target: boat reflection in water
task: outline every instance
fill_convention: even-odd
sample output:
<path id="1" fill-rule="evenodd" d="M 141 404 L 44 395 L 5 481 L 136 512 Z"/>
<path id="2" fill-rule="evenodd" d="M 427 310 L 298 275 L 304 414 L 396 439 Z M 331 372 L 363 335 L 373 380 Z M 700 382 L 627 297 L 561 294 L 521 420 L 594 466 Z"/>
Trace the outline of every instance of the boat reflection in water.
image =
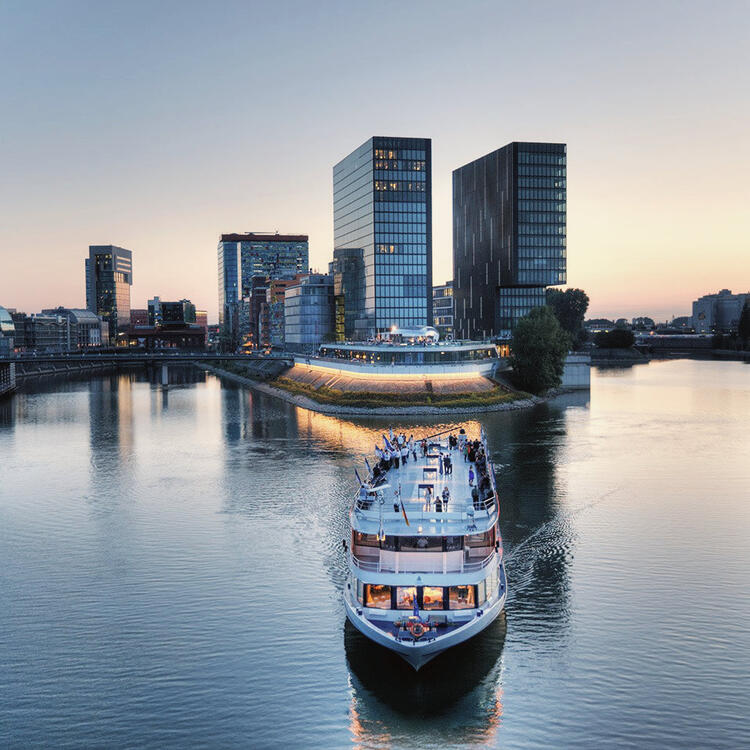
<path id="1" fill-rule="evenodd" d="M 450 648 L 417 672 L 395 653 L 383 648 L 363 635 L 346 620 L 344 638 L 351 687 L 350 728 L 354 747 L 372 747 L 413 746 L 415 736 L 420 738 L 420 746 L 484 745 L 494 741 L 502 719 L 502 652 L 506 635 L 506 617 L 503 611 L 491 625 L 470 640 Z"/>

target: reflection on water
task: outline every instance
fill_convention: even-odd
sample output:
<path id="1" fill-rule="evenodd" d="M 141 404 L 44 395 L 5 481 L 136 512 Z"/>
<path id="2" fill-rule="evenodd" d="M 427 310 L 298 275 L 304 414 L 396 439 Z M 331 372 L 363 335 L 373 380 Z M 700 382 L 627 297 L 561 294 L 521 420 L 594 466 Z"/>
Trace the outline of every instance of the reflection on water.
<path id="1" fill-rule="evenodd" d="M 496 735 L 502 716 L 502 690 L 500 686 L 501 656 L 506 633 L 505 615 L 501 614 L 494 623 L 471 641 L 457 646 L 430 662 L 417 673 L 397 655 L 383 649 L 366 638 L 347 621 L 344 633 L 346 655 L 351 677 L 352 694 L 350 711 L 352 736 L 356 747 L 384 747 L 409 745 L 415 735 L 419 737 L 421 746 L 451 746 L 489 742 Z"/>
<path id="2" fill-rule="evenodd" d="M 366 640 L 346 622 L 341 595 L 348 574 L 340 540 L 346 538 L 355 474 L 389 425 L 384 418 L 345 420 L 313 413 L 188 368 L 172 367 L 165 385 L 159 369 L 28 383 L 0 407 L 0 732 L 11 746 L 294 747 L 742 747 L 745 743 L 750 690 L 750 547 L 749 369 L 737 363 L 671 361 L 620 371 L 593 372 L 592 394 L 576 394 L 525 411 L 486 414 L 469 425 L 487 430 L 497 477 L 509 588 L 506 614 L 476 638 L 438 657 L 415 674 L 400 658 Z M 440 418 L 413 418 L 393 426 L 417 437 L 452 427 Z"/>

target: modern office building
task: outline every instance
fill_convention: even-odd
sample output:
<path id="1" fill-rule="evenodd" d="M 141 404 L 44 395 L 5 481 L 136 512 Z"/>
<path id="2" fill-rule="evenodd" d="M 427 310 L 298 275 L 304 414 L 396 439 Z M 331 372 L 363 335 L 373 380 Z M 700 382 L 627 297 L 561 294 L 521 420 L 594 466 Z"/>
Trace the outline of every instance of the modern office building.
<path id="1" fill-rule="evenodd" d="M 737 331 L 742 310 L 745 304 L 750 304 L 750 292 L 734 294 L 728 289 L 722 289 L 716 294 L 705 295 L 692 303 L 692 325 L 696 333 L 732 333 Z"/>
<path id="2" fill-rule="evenodd" d="M 287 288 L 285 292 L 284 310 L 285 324 L 285 345 L 287 350 L 300 353 L 315 353 L 320 344 L 333 338 L 334 324 L 334 297 L 333 278 L 329 275 L 311 273 L 305 276 L 296 284 Z"/>
<path id="3" fill-rule="evenodd" d="M 362 248 L 339 248 L 334 250 L 333 260 L 329 265 L 329 274 L 333 278 L 335 302 L 335 328 L 337 341 L 354 340 L 356 321 L 364 316 L 365 305 L 365 272 Z"/>
<path id="4" fill-rule="evenodd" d="M 195 310 L 195 323 L 200 326 L 206 331 L 208 330 L 208 315 L 207 311 L 203 310 Z"/>
<path id="5" fill-rule="evenodd" d="M 89 246 L 89 257 L 85 260 L 86 280 L 86 308 L 108 323 L 110 340 L 114 343 L 119 330 L 125 330 L 130 324 L 130 288 L 132 284 L 132 251 L 112 245 Z"/>
<path id="6" fill-rule="evenodd" d="M 185 299 L 178 301 L 162 301 L 158 296 L 148 301 L 148 325 L 153 326 L 162 325 L 168 323 L 196 323 L 196 318 L 195 305 L 189 300 Z"/>
<path id="7" fill-rule="evenodd" d="M 333 167 L 334 199 L 334 250 L 361 249 L 364 277 L 364 304 L 353 323 L 354 339 L 367 339 L 390 330 L 392 326 L 407 327 L 423 326 L 432 321 L 432 247 L 431 140 L 423 138 L 372 137 Z"/>
<path id="8" fill-rule="evenodd" d="M 218 246 L 219 308 L 219 321 L 225 339 L 231 348 L 235 348 L 242 337 L 249 335 L 249 327 L 252 314 L 249 303 L 253 287 L 253 278 L 273 279 L 292 279 L 299 273 L 306 273 L 309 269 L 309 244 L 307 235 L 284 235 L 277 233 L 251 233 L 222 234 Z"/>
<path id="9" fill-rule="evenodd" d="M 454 332 L 458 339 L 509 341 L 516 322 L 533 308 L 545 304 L 545 287 L 566 283 L 566 144 L 514 142 L 453 171 L 453 196 Z"/>
<path id="10" fill-rule="evenodd" d="M 448 280 L 445 284 L 432 287 L 433 301 L 433 326 L 438 332 L 442 340 L 449 340 L 453 338 L 453 282 Z"/>

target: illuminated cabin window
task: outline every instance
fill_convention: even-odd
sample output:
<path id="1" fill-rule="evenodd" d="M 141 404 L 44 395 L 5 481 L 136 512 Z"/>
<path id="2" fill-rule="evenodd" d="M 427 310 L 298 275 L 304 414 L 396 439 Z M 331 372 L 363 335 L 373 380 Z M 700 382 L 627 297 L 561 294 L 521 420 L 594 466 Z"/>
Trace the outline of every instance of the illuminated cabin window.
<path id="1" fill-rule="evenodd" d="M 374 608 L 385 609 L 390 609 L 391 603 L 391 587 L 386 585 L 365 584 L 365 606 Z"/>
<path id="2" fill-rule="evenodd" d="M 413 586 L 409 587 L 397 587 L 396 592 L 396 603 L 397 609 L 412 609 L 417 593 L 416 587 Z"/>
<path id="3" fill-rule="evenodd" d="M 356 545 L 376 547 L 379 547 L 379 542 L 377 534 L 371 534 L 355 531 L 354 536 L 354 541 Z"/>
<path id="4" fill-rule="evenodd" d="M 444 592 L 442 587 L 435 587 L 425 586 L 423 589 L 423 609 L 428 610 L 440 610 L 444 609 Z"/>
<path id="5" fill-rule="evenodd" d="M 475 608 L 475 590 L 473 585 L 465 585 L 463 586 L 453 586 L 449 588 L 449 609 L 454 610 Z"/>

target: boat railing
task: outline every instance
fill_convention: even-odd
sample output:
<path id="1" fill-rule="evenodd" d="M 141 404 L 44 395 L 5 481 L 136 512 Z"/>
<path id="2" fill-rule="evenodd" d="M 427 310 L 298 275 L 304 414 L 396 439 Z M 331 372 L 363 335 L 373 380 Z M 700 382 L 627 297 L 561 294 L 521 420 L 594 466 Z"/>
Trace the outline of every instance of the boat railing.
<path id="1" fill-rule="evenodd" d="M 453 563 L 430 568 L 422 567 L 415 569 L 410 565 L 408 570 L 401 570 L 396 562 L 385 561 L 381 558 L 370 560 L 359 558 L 352 553 L 351 558 L 354 565 L 362 570 L 383 573 L 417 573 L 421 574 L 466 573 L 481 570 L 488 566 L 495 556 L 494 549 L 490 554 L 480 561 L 469 562 L 462 559 L 460 566 Z M 409 562 L 413 562 L 411 556 Z M 417 555 L 420 553 L 412 553 Z"/>

